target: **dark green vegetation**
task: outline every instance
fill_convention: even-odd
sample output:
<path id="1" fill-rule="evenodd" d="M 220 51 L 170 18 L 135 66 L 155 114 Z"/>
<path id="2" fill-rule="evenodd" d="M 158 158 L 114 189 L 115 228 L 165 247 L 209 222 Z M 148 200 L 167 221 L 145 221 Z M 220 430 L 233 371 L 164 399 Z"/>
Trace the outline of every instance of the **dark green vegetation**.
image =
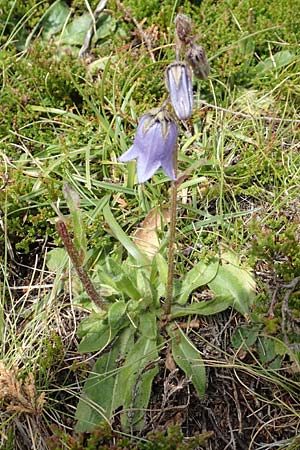
<path id="1" fill-rule="evenodd" d="M 238 449 L 299 448 L 299 278 L 300 274 L 299 239 L 299 166 L 300 13 L 298 0 L 263 1 L 190 1 L 110 1 L 97 26 L 98 34 L 87 59 L 77 57 L 85 33 L 79 33 L 82 22 L 71 22 L 86 17 L 88 2 L 21 2 L 4 0 L 1 5 L 0 34 L 1 88 L 0 119 L 0 255 L 1 273 L 0 338 L 0 436 L 3 449 L 43 449 L 95 449 L 110 448 L 167 449 L 177 448 Z M 144 186 L 135 185 L 134 164 L 122 165 L 116 160 L 131 144 L 138 117 L 157 104 L 165 94 L 163 71 L 173 58 L 173 18 L 180 9 L 193 18 L 200 43 L 205 47 L 212 69 L 208 81 L 194 81 L 196 109 L 180 139 L 179 162 L 180 172 L 201 159 L 206 160 L 180 185 L 177 230 L 176 278 L 180 279 L 198 263 L 211 261 L 213 256 L 232 258 L 253 271 L 257 285 L 257 296 L 250 311 L 229 309 L 213 316 L 189 316 L 180 319 L 181 329 L 187 332 L 201 356 L 207 372 L 206 394 L 200 401 L 194 388 L 182 372 L 175 368 L 166 344 L 160 353 L 144 429 L 121 436 L 120 415 L 116 414 L 113 423 L 114 432 L 104 428 L 91 434 L 76 435 L 74 416 L 83 385 L 96 359 L 94 355 L 78 353 L 78 332 L 82 338 L 90 305 L 77 277 L 71 270 L 63 250 L 49 251 L 62 245 L 55 227 L 57 208 L 67 217 L 69 213 L 61 188 L 67 181 L 81 196 L 81 218 L 87 238 L 87 265 L 103 296 L 115 300 L 113 287 L 103 281 L 106 272 L 115 274 L 113 281 L 118 288 L 117 266 L 126 260 L 127 253 L 119 241 L 106 212 L 108 204 L 115 221 L 130 236 L 154 207 L 168 207 L 170 183 L 160 171 Z M 211 298 L 211 292 L 202 286 L 190 296 L 190 303 L 196 305 Z M 161 434 L 148 435 L 157 428 Z M 92 12 L 98 2 L 90 2 Z"/>

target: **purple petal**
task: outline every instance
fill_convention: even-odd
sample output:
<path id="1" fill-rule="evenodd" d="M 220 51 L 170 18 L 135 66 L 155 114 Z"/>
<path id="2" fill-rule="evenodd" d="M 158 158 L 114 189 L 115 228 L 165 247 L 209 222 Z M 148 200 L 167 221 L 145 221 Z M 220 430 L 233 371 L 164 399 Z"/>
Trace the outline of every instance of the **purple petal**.
<path id="1" fill-rule="evenodd" d="M 142 159 L 143 158 L 138 158 L 137 167 L 137 173 L 138 181 L 140 184 L 145 182 L 150 179 L 159 168 L 161 165 L 160 161 L 152 161 L 151 164 L 145 165 Z"/>
<path id="2" fill-rule="evenodd" d="M 139 153 L 139 149 L 137 146 L 133 145 L 127 151 L 121 155 L 118 159 L 121 162 L 127 162 L 132 160 L 138 157 Z"/>
<path id="3" fill-rule="evenodd" d="M 139 183 L 143 183 L 151 178 L 156 171 L 161 167 L 170 178 L 174 180 L 175 176 L 173 162 L 173 156 L 176 143 L 178 130 L 176 125 L 168 116 L 160 114 L 147 114 L 142 117 L 139 123 L 135 137 L 133 146 L 120 157 L 118 161 L 125 162 L 137 158 L 137 174 Z"/>

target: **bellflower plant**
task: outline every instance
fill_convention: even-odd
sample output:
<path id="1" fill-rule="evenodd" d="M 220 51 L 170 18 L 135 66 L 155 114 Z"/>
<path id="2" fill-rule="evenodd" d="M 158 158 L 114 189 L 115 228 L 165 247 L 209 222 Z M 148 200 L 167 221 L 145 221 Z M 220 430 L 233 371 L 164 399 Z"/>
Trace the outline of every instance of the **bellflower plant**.
<path id="1" fill-rule="evenodd" d="M 137 158 L 137 176 L 139 184 L 149 180 L 160 167 L 172 181 L 170 207 L 170 230 L 168 256 L 168 270 L 166 300 L 164 306 L 165 315 L 170 314 L 173 296 L 174 260 L 174 248 L 176 224 L 177 185 L 181 182 L 184 176 L 177 178 L 177 162 L 176 145 L 178 130 L 174 117 L 167 109 L 168 101 L 172 107 L 176 117 L 180 120 L 186 120 L 191 117 L 193 110 L 193 98 L 192 71 L 199 79 L 206 79 L 210 70 L 204 49 L 194 41 L 192 20 L 183 14 L 178 14 L 175 19 L 175 61 L 166 68 L 165 75 L 165 81 L 169 96 L 161 108 L 154 109 L 142 116 L 138 125 L 133 145 L 119 158 L 119 162 L 127 162 Z"/>
<path id="2" fill-rule="evenodd" d="M 133 144 L 118 160 L 122 162 L 137 159 L 137 177 L 139 183 L 146 183 L 160 167 L 171 180 L 169 208 L 169 244 L 166 256 L 163 245 L 154 255 L 150 255 L 125 233 L 114 217 L 108 201 L 104 203 L 102 210 L 105 222 L 127 252 L 128 258 L 122 253 L 101 256 L 94 262 L 93 278 L 89 278 L 85 265 L 90 257 L 86 247 L 83 218 L 78 195 L 69 187 L 65 187 L 64 194 L 73 224 L 72 235 L 68 230 L 69 220 L 58 211 L 57 229 L 89 299 L 80 296 L 85 308 L 92 313 L 81 322 L 78 332 L 80 338 L 79 351 L 85 353 L 97 352 L 98 358 L 84 383 L 83 392 L 77 407 L 76 414 L 78 432 L 91 432 L 105 421 L 113 424 L 116 419 L 124 432 L 143 431 L 153 383 L 159 371 L 158 363 L 161 359 L 161 352 L 168 350 L 174 362 L 192 382 L 199 397 L 203 398 L 205 394 L 206 378 L 205 364 L 199 351 L 182 328 L 177 325 L 176 319 L 192 315 L 208 315 L 223 311 L 231 306 L 243 314 L 248 314 L 248 307 L 253 297 L 253 282 L 250 276 L 237 268 L 236 263 L 222 265 L 218 256 L 206 261 L 200 260 L 183 276 L 177 279 L 177 287 L 173 290 L 176 228 L 177 188 L 187 175 L 193 170 L 193 166 L 177 176 L 177 151 L 178 121 L 190 118 L 193 110 L 192 71 L 196 76 L 206 77 L 209 70 L 204 50 L 194 43 L 191 20 L 180 13 L 175 20 L 176 38 L 175 61 L 167 67 L 165 77 L 169 95 L 162 106 L 145 113 L 139 121 Z M 213 300 L 188 303 L 190 295 L 194 290 L 206 284 L 215 296 Z M 225 288 L 233 280 L 237 287 Z M 153 214 L 148 220 L 152 227 Z M 202 161 L 196 161 L 197 168 Z M 223 282 L 228 275 L 228 283 Z"/>
<path id="3" fill-rule="evenodd" d="M 139 183 L 143 183 L 150 179 L 157 170 L 161 167 L 165 173 L 171 180 L 175 180 L 175 175 L 173 158 L 178 132 L 177 126 L 172 117 L 166 110 L 156 108 L 144 115 L 139 122 L 133 145 L 119 158 L 119 162 L 127 162 L 133 159 L 137 159 L 137 175 Z"/>

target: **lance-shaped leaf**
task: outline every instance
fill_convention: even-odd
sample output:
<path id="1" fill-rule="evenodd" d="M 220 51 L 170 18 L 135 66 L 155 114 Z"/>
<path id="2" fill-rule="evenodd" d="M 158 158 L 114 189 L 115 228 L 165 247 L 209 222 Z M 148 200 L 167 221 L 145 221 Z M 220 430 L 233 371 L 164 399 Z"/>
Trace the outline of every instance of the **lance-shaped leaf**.
<path id="1" fill-rule="evenodd" d="M 128 354 L 122 371 L 120 375 L 120 383 L 123 387 L 122 398 L 123 396 L 123 411 L 121 419 L 124 430 L 142 429 L 144 425 L 144 421 L 145 411 L 148 405 L 151 393 L 151 389 L 153 380 L 158 371 L 155 361 L 158 357 L 156 339 L 150 339 L 144 335 L 138 339 Z"/>
<path id="2" fill-rule="evenodd" d="M 208 263 L 203 262 L 205 261 L 201 261 L 194 266 L 186 275 L 183 280 L 178 300 L 177 298 L 175 303 L 184 304 L 187 302 L 188 298 L 192 291 L 201 286 L 208 284 L 216 275 L 218 270 L 219 262 L 219 258 L 214 258 Z"/>
<path id="3" fill-rule="evenodd" d="M 250 306 L 254 303 L 256 285 L 254 279 L 248 271 L 230 263 L 219 266 L 217 274 L 213 280 L 207 284 L 217 297 L 231 297 L 233 308 L 245 316 L 249 313 Z"/>
<path id="4" fill-rule="evenodd" d="M 172 355 L 176 364 L 182 369 L 188 378 L 191 378 L 193 384 L 200 398 L 203 398 L 205 394 L 206 382 L 206 373 L 204 364 L 200 353 L 179 327 L 175 329 L 173 324 L 168 327 L 168 333 L 172 339 Z"/>
<path id="5" fill-rule="evenodd" d="M 126 234 L 119 225 L 116 221 L 108 204 L 103 209 L 104 217 L 112 232 L 116 239 L 118 239 L 123 246 L 132 257 L 141 265 L 145 265 L 149 264 L 149 260 L 139 249 Z"/>
<path id="6" fill-rule="evenodd" d="M 118 362 L 120 358 L 124 357 L 133 346 L 133 338 L 134 332 L 133 328 L 128 327 L 123 332 L 110 350 L 99 358 L 94 366 L 92 371 L 84 385 L 83 392 L 78 404 L 76 412 L 77 425 L 75 429 L 79 432 L 91 432 L 105 421 L 111 421 L 114 411 L 122 405 L 123 399 L 122 393 L 123 389 L 123 379 L 120 375 L 122 371 L 122 367 L 118 369 Z"/>
<path id="7" fill-rule="evenodd" d="M 78 334 L 82 339 L 78 347 L 79 352 L 90 352 L 99 350 L 103 351 L 108 344 L 114 339 L 118 332 L 128 325 L 129 321 L 126 315 L 127 304 L 123 302 L 116 302 L 110 306 L 107 317 L 101 321 L 97 315 L 91 315 L 80 323 Z"/>
<path id="8" fill-rule="evenodd" d="M 233 302 L 234 302 L 231 296 L 219 296 L 212 300 L 197 302 L 187 305 L 183 306 L 174 304 L 171 310 L 170 318 L 173 319 L 190 315 L 204 315 L 204 316 L 216 314 L 221 312 L 225 310 L 230 306 L 232 306 Z"/>

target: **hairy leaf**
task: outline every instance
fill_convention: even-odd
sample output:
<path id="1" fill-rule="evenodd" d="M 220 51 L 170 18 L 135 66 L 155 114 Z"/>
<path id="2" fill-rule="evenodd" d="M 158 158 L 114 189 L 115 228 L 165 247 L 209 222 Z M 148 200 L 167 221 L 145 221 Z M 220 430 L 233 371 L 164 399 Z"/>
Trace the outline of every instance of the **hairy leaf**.
<path id="1" fill-rule="evenodd" d="M 49 8 L 43 18 L 41 23 L 43 30 L 43 38 L 48 41 L 53 35 L 59 32 L 63 28 L 70 13 L 70 9 L 66 2 L 62 0 L 56 0 Z"/>
<path id="2" fill-rule="evenodd" d="M 129 321 L 126 315 L 127 304 L 123 302 L 116 302 L 110 306 L 107 319 L 102 320 L 96 315 L 92 315 L 83 321 L 80 325 L 78 332 L 78 334 L 82 339 L 78 347 L 79 352 L 89 352 L 102 350 L 114 339 L 118 332 L 128 325 Z"/>
<path id="3" fill-rule="evenodd" d="M 216 314 L 225 310 L 231 305 L 232 307 L 233 301 L 231 296 L 227 295 L 228 296 L 217 296 L 214 300 L 202 301 L 198 303 L 194 303 L 190 305 L 181 306 L 174 304 L 171 309 L 171 320 L 176 318 L 194 314 L 205 315 L 209 315 Z"/>
<path id="4" fill-rule="evenodd" d="M 120 386 L 123 386 L 122 397 L 123 395 L 123 405 L 124 411 L 122 415 L 122 424 L 125 430 L 138 429 L 142 429 L 144 422 L 144 413 L 150 398 L 152 383 L 155 376 L 158 372 L 157 366 L 152 362 L 158 358 L 158 354 L 156 341 L 145 336 L 141 336 L 134 345 L 129 353 L 120 376 Z"/>
<path id="5" fill-rule="evenodd" d="M 144 265 L 149 264 L 149 260 L 139 249 L 126 234 L 119 225 L 116 221 L 108 204 L 103 209 L 104 217 L 112 232 L 116 239 L 118 239 L 123 246 L 127 251 L 139 264 Z"/>
<path id="6" fill-rule="evenodd" d="M 213 258 L 208 264 L 202 261 L 198 263 L 188 272 L 183 280 L 179 298 L 175 301 L 180 304 L 184 304 L 187 302 L 188 298 L 192 291 L 201 286 L 208 284 L 216 275 L 218 270 L 219 262 L 219 258 Z"/>
<path id="7" fill-rule="evenodd" d="M 156 339 L 157 335 L 157 323 L 155 311 L 145 311 L 147 312 L 143 312 L 140 316 L 140 319 L 139 330 L 142 336 L 144 336 L 150 339 Z"/>
<path id="8" fill-rule="evenodd" d="M 123 399 L 122 392 L 124 384 L 120 385 L 120 375 L 122 368 L 118 368 L 118 360 L 126 355 L 133 345 L 133 336 L 134 332 L 133 328 L 129 327 L 123 332 L 110 350 L 99 358 L 96 363 L 84 386 L 82 395 L 77 408 L 76 415 L 77 423 L 76 430 L 79 432 L 91 432 L 101 423 L 106 420 L 111 420 L 113 414 L 116 409 L 122 405 Z M 123 383 L 123 378 L 121 381 Z"/>
<path id="9" fill-rule="evenodd" d="M 200 353 L 180 328 L 173 330 L 174 325 L 170 325 L 168 328 L 168 332 L 172 340 L 172 354 L 174 359 L 176 363 L 185 373 L 187 377 L 191 377 L 192 382 L 200 398 L 203 398 L 205 394 L 206 380 L 206 373 L 204 364 Z"/>
<path id="10" fill-rule="evenodd" d="M 217 274 L 213 280 L 207 284 L 216 296 L 224 297 L 228 297 L 232 299 L 232 306 L 239 312 L 244 315 L 249 314 L 249 307 L 253 304 L 255 297 L 255 290 L 256 286 L 253 278 L 249 272 L 235 265 L 230 263 L 219 266 Z"/>

